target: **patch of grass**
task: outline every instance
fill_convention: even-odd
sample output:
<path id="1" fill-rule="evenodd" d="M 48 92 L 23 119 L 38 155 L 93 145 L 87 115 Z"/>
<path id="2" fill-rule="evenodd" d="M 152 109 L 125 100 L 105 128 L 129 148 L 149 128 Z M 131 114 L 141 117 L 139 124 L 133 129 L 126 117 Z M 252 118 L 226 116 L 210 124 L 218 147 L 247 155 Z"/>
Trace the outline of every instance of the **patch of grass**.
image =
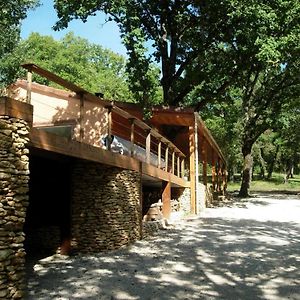
<path id="1" fill-rule="evenodd" d="M 251 182 L 250 191 L 253 192 L 263 192 L 272 191 L 293 192 L 300 192 L 300 175 L 296 175 L 292 178 L 289 179 L 287 184 L 284 183 L 284 175 L 282 174 L 275 173 L 270 180 L 254 180 Z M 228 191 L 231 192 L 236 191 L 240 189 L 241 182 L 229 182 L 228 185 Z"/>

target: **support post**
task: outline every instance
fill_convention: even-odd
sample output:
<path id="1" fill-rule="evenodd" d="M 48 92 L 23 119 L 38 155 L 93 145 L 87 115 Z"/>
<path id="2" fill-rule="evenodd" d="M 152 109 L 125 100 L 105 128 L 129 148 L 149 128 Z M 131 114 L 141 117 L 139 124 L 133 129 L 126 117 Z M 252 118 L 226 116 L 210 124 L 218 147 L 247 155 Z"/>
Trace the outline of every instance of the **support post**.
<path id="1" fill-rule="evenodd" d="M 196 199 L 196 187 L 195 160 L 195 131 L 193 126 L 190 126 L 189 129 L 189 143 L 190 163 L 190 178 L 191 198 L 191 204 L 190 202 L 191 209 L 191 213 L 194 214 L 195 214 L 196 210 L 196 205 L 195 207 Z"/>
<path id="2" fill-rule="evenodd" d="M 178 153 L 177 160 L 177 176 L 180 177 L 180 157 Z"/>
<path id="3" fill-rule="evenodd" d="M 162 202 L 163 204 L 162 209 L 162 213 L 164 218 L 168 219 L 170 218 L 171 210 L 171 183 L 169 182 L 163 181 L 162 184 Z"/>

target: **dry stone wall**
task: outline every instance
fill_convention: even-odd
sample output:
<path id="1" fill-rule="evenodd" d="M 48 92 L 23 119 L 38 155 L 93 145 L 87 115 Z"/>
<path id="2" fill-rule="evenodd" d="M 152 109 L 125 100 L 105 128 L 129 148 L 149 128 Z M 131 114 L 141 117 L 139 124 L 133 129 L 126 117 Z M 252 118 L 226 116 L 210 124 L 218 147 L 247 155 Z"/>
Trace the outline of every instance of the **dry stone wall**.
<path id="1" fill-rule="evenodd" d="M 190 188 L 176 188 L 177 192 L 177 197 L 174 197 L 179 200 L 180 206 L 180 210 L 184 212 L 186 215 L 191 213 L 191 195 Z"/>
<path id="2" fill-rule="evenodd" d="M 141 213 L 140 208 L 141 186 L 141 181 L 139 173 L 132 171 L 84 161 L 77 161 L 74 166 L 72 178 L 72 206 L 71 219 L 72 245 L 80 252 L 95 252 L 115 249 L 133 242 L 141 237 Z"/>
<path id="3" fill-rule="evenodd" d="M 0 116 L 0 299 L 17 299 L 22 297 L 25 287 L 24 280 L 25 252 L 23 244 L 25 237 L 23 231 L 23 227 L 26 215 L 26 210 L 29 201 L 28 196 L 29 167 L 28 148 L 27 148 L 29 129 L 27 122 L 19 119 L 6 116 Z"/>

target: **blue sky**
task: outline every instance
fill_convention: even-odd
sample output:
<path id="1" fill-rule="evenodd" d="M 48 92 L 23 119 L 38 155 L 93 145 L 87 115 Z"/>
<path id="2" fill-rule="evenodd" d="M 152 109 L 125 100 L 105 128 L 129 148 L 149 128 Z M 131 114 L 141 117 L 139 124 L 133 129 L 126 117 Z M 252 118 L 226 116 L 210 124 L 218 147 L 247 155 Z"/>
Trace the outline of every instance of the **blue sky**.
<path id="1" fill-rule="evenodd" d="M 99 13 L 93 17 L 89 17 L 87 22 L 85 24 L 79 20 L 75 20 L 70 23 L 68 28 L 59 32 L 55 32 L 52 28 L 57 19 L 56 12 L 53 7 L 53 0 L 40 0 L 41 4 L 38 8 L 28 13 L 28 17 L 22 22 L 21 32 L 21 36 L 24 40 L 29 36 L 31 32 L 37 32 L 43 35 L 50 35 L 59 40 L 62 37 L 68 32 L 73 31 L 78 36 L 88 39 L 90 42 L 98 44 L 115 52 L 126 56 L 126 49 L 121 43 L 120 35 L 117 25 L 111 22 L 105 23 L 105 14 Z"/>

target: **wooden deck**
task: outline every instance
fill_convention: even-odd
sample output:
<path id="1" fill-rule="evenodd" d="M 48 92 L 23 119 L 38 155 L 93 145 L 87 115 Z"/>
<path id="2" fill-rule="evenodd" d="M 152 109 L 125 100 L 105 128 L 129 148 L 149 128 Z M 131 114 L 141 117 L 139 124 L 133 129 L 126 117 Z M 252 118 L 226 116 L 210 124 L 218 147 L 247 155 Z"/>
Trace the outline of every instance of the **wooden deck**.
<path id="1" fill-rule="evenodd" d="M 165 171 L 157 167 L 128 156 L 116 153 L 87 144 L 76 141 L 38 129 L 32 128 L 30 132 L 30 147 L 34 149 L 38 149 L 76 158 L 83 159 L 117 167 L 136 171 L 141 173 L 141 175 L 147 177 L 148 182 L 152 178 L 153 182 L 162 181 L 170 182 L 174 187 L 190 187 L 190 182 L 171 173 Z"/>

